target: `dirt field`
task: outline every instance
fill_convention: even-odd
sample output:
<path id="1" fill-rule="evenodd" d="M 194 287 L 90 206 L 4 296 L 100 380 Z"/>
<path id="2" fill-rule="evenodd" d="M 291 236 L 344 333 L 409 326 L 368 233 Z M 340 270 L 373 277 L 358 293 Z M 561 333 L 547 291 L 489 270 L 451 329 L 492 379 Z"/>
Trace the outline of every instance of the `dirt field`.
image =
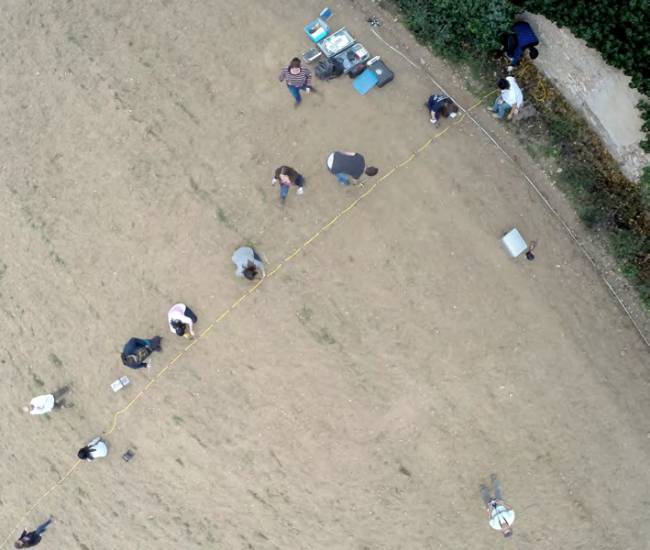
<path id="1" fill-rule="evenodd" d="M 96 550 L 111 549 L 527 549 L 644 550 L 650 539 L 650 400 L 647 350 L 586 261 L 513 168 L 467 120 L 447 132 L 287 264 L 195 345 L 119 419 L 107 460 L 82 464 L 22 521 L 24 512 L 75 463 L 77 448 L 110 426 L 114 412 L 124 406 L 187 344 L 168 333 L 165 315 L 170 304 L 184 300 L 199 314 L 199 329 L 207 327 L 250 286 L 233 276 L 232 250 L 252 241 L 273 267 L 365 190 L 339 187 L 323 166 L 330 149 L 359 150 L 385 173 L 433 135 L 422 105 L 433 88 L 425 78 L 376 40 L 364 20 L 371 3 L 334 4 L 334 26 L 345 25 L 398 73 L 394 83 L 361 98 L 346 77 L 323 85 L 296 110 L 277 75 L 283 63 L 309 46 L 301 27 L 324 6 L 312 1 L 6 1 L 0 21 L 1 207 L 2 249 L 0 259 L 3 401 L 0 541 L 54 514 L 56 519 L 39 548 Z M 477 488 L 496 471 L 517 514 L 514 539 L 506 540 L 488 527 Z M 149 337 L 156 333 L 167 337 L 151 371 L 126 371 L 119 361 L 120 348 L 130 336 Z M 499 247 L 498 237 L 513 226 L 540 242 L 536 262 L 510 261 Z M 307 175 L 306 193 L 300 198 L 291 192 L 283 209 L 270 182 L 273 169 L 285 162 Z M 68 407 L 48 417 L 31 417 L 20 410 L 31 397 L 71 383 Z M 458 87 L 447 68 L 429 56 L 426 61 L 466 107 L 476 100 Z M 390 25 L 381 28 L 387 39 L 412 43 L 405 31 Z M 509 136 L 482 111 L 476 115 L 511 147 Z M 115 395 L 108 384 L 125 373 L 133 384 Z M 119 456 L 129 447 L 137 453 L 128 465 Z"/>

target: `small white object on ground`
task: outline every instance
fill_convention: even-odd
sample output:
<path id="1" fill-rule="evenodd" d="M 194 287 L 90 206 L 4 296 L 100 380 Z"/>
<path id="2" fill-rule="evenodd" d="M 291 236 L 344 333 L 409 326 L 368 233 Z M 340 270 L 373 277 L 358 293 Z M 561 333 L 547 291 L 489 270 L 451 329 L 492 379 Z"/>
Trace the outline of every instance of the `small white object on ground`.
<path id="1" fill-rule="evenodd" d="M 299 195 L 302 195 L 304 193 L 304 189 L 301 187 L 299 187 L 297 191 L 298 196 Z"/>
<path id="2" fill-rule="evenodd" d="M 114 392 L 117 392 L 130 383 L 130 381 L 128 377 L 127 376 L 123 376 L 111 383 L 111 387 Z"/>
<path id="3" fill-rule="evenodd" d="M 515 258 L 524 252 L 529 248 L 527 244 L 517 229 L 515 228 L 504 235 L 501 240 L 503 245 L 511 257 Z"/>

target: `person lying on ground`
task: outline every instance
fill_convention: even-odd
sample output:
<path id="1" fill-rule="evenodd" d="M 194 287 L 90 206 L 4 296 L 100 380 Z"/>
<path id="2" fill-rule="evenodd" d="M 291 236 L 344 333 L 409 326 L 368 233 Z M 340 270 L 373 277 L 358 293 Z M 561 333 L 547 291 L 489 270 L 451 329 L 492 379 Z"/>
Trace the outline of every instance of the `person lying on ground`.
<path id="1" fill-rule="evenodd" d="M 304 192 L 304 177 L 291 167 L 283 165 L 276 169 L 272 181 L 272 186 L 279 182 L 280 184 L 280 199 L 282 203 L 284 203 L 289 192 L 291 186 L 297 186 L 297 194 L 302 195 Z"/>
<path id="2" fill-rule="evenodd" d="M 95 438 L 85 446 L 79 449 L 77 456 L 81 460 L 92 461 L 97 458 L 103 458 L 107 456 L 108 452 L 108 447 L 105 441 L 99 436 Z"/>
<path id="3" fill-rule="evenodd" d="M 427 108 L 430 114 L 430 122 L 435 125 L 441 117 L 448 118 L 456 118 L 458 111 L 458 106 L 448 97 L 444 95 L 434 95 L 436 94 L 430 96 L 427 102 Z"/>
<path id="4" fill-rule="evenodd" d="M 523 105 L 523 94 L 514 77 L 509 76 L 499 80 L 497 85 L 501 92 L 490 109 L 488 106 L 487 110 L 493 113 L 493 117 L 500 119 L 507 117 L 510 121 L 519 111 Z"/>
<path id="5" fill-rule="evenodd" d="M 335 151 L 328 156 L 326 164 L 329 171 L 334 174 L 341 185 L 350 185 L 350 178 L 357 180 L 364 174 L 371 177 L 376 175 L 379 170 L 373 166 L 366 167 L 365 159 L 360 153 Z"/>
<path id="6" fill-rule="evenodd" d="M 195 337 L 193 329 L 193 325 L 197 322 L 198 318 L 189 307 L 182 303 L 178 303 L 171 307 L 168 312 L 168 322 L 171 332 L 183 337 Z"/>
<path id="7" fill-rule="evenodd" d="M 315 90 L 312 85 L 312 72 L 307 68 L 301 66 L 301 60 L 296 57 L 291 60 L 288 66 L 283 69 L 279 76 L 280 82 L 285 81 L 288 89 L 295 101 L 295 106 L 298 107 L 302 100 L 300 92 L 305 91 L 308 93 Z"/>
<path id="8" fill-rule="evenodd" d="M 484 502 L 489 520 L 489 524 L 493 529 L 501 531 L 504 537 L 509 537 L 513 535 L 512 526 L 515 519 L 515 511 L 503 501 L 503 496 L 500 483 L 495 474 L 491 474 L 491 478 L 492 490 L 483 484 L 481 487 L 481 495 Z"/>
<path id="9" fill-rule="evenodd" d="M 233 253 L 232 260 L 236 267 L 235 275 L 238 277 L 243 277 L 250 281 L 254 280 L 260 271 L 263 278 L 265 275 L 264 264 L 261 258 L 253 248 L 245 246 L 239 248 Z"/>
<path id="10" fill-rule="evenodd" d="M 145 360 L 155 351 L 161 351 L 161 337 L 157 336 L 150 339 L 131 338 L 125 345 L 121 354 L 121 358 L 124 365 L 130 368 L 135 369 L 147 367 L 151 365 Z"/>

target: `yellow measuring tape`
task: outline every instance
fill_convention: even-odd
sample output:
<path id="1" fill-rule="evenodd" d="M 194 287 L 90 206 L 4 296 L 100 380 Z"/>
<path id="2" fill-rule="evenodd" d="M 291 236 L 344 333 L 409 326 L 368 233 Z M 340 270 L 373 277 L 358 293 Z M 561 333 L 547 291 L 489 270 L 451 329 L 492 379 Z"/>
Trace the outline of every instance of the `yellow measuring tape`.
<path id="1" fill-rule="evenodd" d="M 397 170 L 410 163 L 435 140 L 445 134 L 451 126 L 447 126 L 445 129 L 435 134 L 405 160 L 398 164 L 385 174 L 376 180 L 365 192 L 360 195 L 284 259 L 263 278 L 259 280 L 243 294 L 229 307 L 224 311 L 205 329 L 179 353 L 146 384 L 141 391 L 137 394 L 122 408 L 114 413 L 110 427 L 101 435 L 108 436 L 116 430 L 119 417 L 126 413 L 173 365 L 187 353 L 217 325 L 238 307 L 266 281 L 275 275 L 284 265 L 292 260 L 320 236 L 325 231 L 336 223 L 376 189 L 379 184 L 388 178 Z M 2 542 L 2 547 L 6 544 L 15 532 L 19 529 L 21 524 L 39 505 L 42 501 L 67 480 L 83 461 L 77 459 L 65 474 L 58 480 L 34 502 L 18 521 Z M 459 125 L 463 120 L 466 113 L 473 110 L 496 91 L 491 91 L 464 112 L 452 125 Z"/>

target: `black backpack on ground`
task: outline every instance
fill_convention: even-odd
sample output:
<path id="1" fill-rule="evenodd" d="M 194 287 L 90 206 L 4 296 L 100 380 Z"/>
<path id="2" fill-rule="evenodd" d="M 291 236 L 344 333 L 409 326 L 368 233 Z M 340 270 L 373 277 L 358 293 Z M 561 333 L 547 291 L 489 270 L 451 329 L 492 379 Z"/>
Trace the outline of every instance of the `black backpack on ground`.
<path id="1" fill-rule="evenodd" d="M 329 80 L 337 77 L 343 74 L 343 64 L 339 60 L 335 59 L 327 59 L 318 63 L 315 69 L 315 73 L 317 77 L 321 80 Z"/>

